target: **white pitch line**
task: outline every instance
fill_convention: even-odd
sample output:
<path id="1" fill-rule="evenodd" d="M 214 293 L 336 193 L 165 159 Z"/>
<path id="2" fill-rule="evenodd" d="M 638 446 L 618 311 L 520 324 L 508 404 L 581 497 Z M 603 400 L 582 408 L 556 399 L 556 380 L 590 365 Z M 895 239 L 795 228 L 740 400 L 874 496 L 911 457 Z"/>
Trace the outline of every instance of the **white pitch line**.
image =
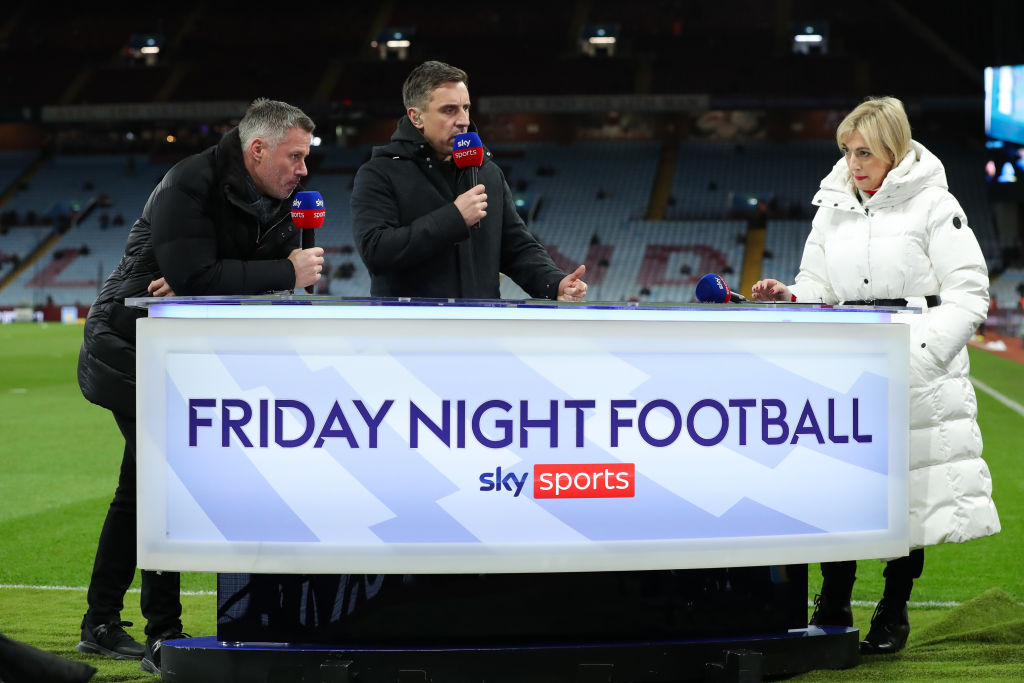
<path id="1" fill-rule="evenodd" d="M 909 607 L 920 608 L 930 608 L 934 607 L 947 608 L 959 607 L 962 603 L 958 601 L 910 601 L 907 603 Z M 872 601 L 852 600 L 850 605 L 861 607 L 874 607 L 877 603 Z M 809 600 L 809 606 L 814 605 Z"/>
<path id="2" fill-rule="evenodd" d="M 908 601 L 908 606 L 912 608 L 952 608 L 959 607 L 962 603 L 958 601 Z M 851 600 L 851 605 L 858 607 L 874 607 L 877 603 L 873 601 Z M 808 607 L 814 607 L 813 601 L 808 600 Z"/>
<path id="3" fill-rule="evenodd" d="M 973 385 L 978 389 L 984 392 L 1010 409 L 1024 417 L 1024 407 L 1020 404 L 994 389 L 978 379 L 971 377 L 970 379 Z"/>
<path id="4" fill-rule="evenodd" d="M 63 591 L 72 591 L 87 592 L 88 587 L 65 586 L 33 585 L 20 584 L 0 584 L 0 589 L 29 589 L 40 590 Z M 207 595 L 217 595 L 216 591 L 192 591 L 182 590 L 179 594 L 188 596 Z M 132 588 L 127 591 L 129 593 L 140 593 L 142 589 L 136 588 Z"/>

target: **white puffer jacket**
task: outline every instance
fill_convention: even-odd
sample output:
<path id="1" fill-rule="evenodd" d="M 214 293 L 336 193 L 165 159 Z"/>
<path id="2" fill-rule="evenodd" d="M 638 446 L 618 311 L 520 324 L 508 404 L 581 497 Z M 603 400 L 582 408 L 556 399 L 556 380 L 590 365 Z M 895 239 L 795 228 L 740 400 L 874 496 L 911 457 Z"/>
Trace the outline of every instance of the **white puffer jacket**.
<path id="1" fill-rule="evenodd" d="M 982 439 L 976 420 L 976 397 L 969 379 L 969 361 L 965 345 L 988 312 L 989 284 L 985 259 L 961 207 L 948 190 L 944 169 L 938 158 L 914 140 L 908 153 L 889 173 L 875 195 L 861 202 L 844 158 L 838 161 L 812 200 L 818 207 L 792 292 L 800 302 L 837 303 L 856 300 L 908 299 L 908 305 L 927 309 L 910 323 L 910 545 L 914 547 L 965 541 L 998 533 L 1001 527 L 991 495 L 991 476 L 982 456 Z M 941 306 L 927 308 L 923 296 L 940 295 Z"/>

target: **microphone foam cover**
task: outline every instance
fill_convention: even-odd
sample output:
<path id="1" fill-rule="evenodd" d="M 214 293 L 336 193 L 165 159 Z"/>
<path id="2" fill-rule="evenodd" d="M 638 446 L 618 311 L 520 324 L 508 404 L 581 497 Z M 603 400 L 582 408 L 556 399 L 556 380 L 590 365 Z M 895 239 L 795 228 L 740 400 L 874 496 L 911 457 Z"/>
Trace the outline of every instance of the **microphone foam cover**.
<path id="1" fill-rule="evenodd" d="M 696 297 L 699 302 L 704 303 L 725 303 L 729 301 L 731 296 L 731 291 L 723 278 L 716 274 L 706 274 L 699 279 L 696 288 Z"/>
<path id="2" fill-rule="evenodd" d="M 293 223 L 300 229 L 318 228 L 323 225 L 326 214 L 324 199 L 318 191 L 301 191 L 296 193 L 292 201 L 291 216 Z"/>
<path id="3" fill-rule="evenodd" d="M 453 143 L 452 154 L 454 162 L 458 168 L 478 167 L 482 165 L 484 156 L 484 152 L 482 143 L 477 133 L 473 132 L 468 132 L 457 135 Z"/>

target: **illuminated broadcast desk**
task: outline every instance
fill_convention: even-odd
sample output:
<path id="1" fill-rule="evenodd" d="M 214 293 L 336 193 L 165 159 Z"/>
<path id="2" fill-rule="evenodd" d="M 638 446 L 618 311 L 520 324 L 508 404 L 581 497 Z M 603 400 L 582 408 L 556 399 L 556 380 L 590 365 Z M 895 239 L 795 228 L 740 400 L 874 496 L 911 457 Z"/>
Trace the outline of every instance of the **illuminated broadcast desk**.
<path id="1" fill-rule="evenodd" d="M 173 642 L 163 651 L 165 681 L 622 681 L 731 680 L 857 665 L 857 630 L 807 627 L 807 562 L 901 556 L 907 553 L 907 326 L 899 321 L 916 310 L 775 305 L 640 305 L 506 301 L 360 300 L 285 295 L 228 299 L 136 299 L 128 305 L 149 306 L 149 317 L 138 321 L 139 566 L 148 569 L 218 572 L 218 635 Z"/>

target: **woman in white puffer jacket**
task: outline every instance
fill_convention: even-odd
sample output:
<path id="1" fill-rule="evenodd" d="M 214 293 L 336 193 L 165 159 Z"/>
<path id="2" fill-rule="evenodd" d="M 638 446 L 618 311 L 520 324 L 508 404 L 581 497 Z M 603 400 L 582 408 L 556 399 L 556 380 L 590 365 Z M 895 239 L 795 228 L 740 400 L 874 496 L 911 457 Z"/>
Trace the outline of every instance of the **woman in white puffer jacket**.
<path id="1" fill-rule="evenodd" d="M 909 522 L 911 554 L 886 563 L 884 592 L 860 651 L 865 654 L 895 653 L 904 647 L 910 629 L 906 607 L 914 581 L 923 570 L 924 546 L 969 540 L 997 533 L 1001 527 L 991 495 L 990 471 L 981 456 L 982 440 L 976 420 L 976 398 L 970 381 L 966 343 L 987 314 L 989 294 L 986 262 L 962 209 L 949 190 L 941 161 L 912 137 L 902 102 L 894 98 L 870 98 L 853 110 L 837 128 L 837 141 L 844 156 L 824 179 L 812 202 L 818 207 L 794 285 L 788 286 L 772 278 L 759 281 L 751 288 L 754 300 L 913 306 L 924 310 L 910 325 L 910 425 Z M 822 563 L 823 584 L 810 624 L 853 626 L 850 599 L 855 578 L 856 561 Z"/>

